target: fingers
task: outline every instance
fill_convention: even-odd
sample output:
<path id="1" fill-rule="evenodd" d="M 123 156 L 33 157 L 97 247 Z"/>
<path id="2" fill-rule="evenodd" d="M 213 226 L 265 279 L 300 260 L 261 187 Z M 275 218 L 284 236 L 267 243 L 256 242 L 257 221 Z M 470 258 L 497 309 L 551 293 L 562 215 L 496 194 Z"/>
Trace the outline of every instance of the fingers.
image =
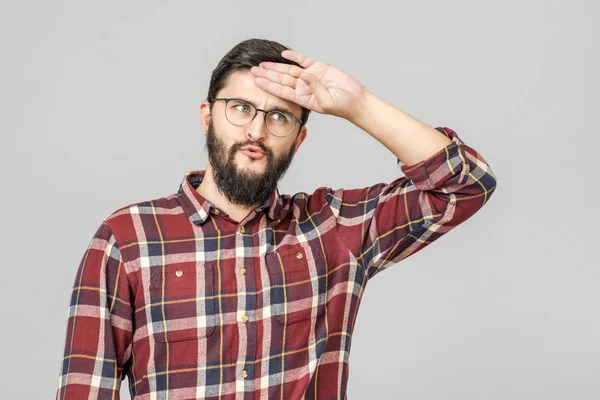
<path id="1" fill-rule="evenodd" d="M 297 78 L 285 73 L 277 72 L 277 71 L 260 67 L 252 67 L 251 72 L 254 76 L 267 79 L 271 81 L 275 82 L 288 87 L 295 88 L 296 86 Z"/>
<path id="2" fill-rule="evenodd" d="M 300 77 L 303 71 L 303 69 L 297 66 L 293 65 L 279 63 L 269 62 L 262 62 L 258 65 L 260 67 L 290 75 L 296 78 Z"/>
<path id="3" fill-rule="evenodd" d="M 301 65 L 303 68 L 307 68 L 311 66 L 311 65 L 315 63 L 315 60 L 313 60 L 307 56 L 299 52 L 291 50 L 285 50 L 280 54 L 285 58 L 294 61 Z"/>
<path id="4" fill-rule="evenodd" d="M 296 101 L 295 89 L 270 80 L 258 76 L 255 80 L 256 85 L 263 90 L 281 98 L 294 102 Z"/>

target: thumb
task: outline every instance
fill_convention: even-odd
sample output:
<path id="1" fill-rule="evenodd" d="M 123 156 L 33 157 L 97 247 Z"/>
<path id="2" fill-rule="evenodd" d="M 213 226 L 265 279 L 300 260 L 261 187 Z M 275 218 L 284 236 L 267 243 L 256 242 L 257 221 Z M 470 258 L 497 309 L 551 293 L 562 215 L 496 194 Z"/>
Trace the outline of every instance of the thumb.
<path id="1" fill-rule="evenodd" d="M 300 77 L 309 87 L 313 92 L 317 99 L 322 99 L 329 94 L 327 90 L 318 78 L 314 75 L 304 71 Z"/>

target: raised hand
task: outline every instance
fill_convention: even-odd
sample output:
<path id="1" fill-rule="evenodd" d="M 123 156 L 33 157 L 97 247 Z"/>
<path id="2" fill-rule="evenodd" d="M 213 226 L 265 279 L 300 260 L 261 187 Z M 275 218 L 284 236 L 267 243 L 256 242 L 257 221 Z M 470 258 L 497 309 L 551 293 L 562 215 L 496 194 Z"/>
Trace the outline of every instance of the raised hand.
<path id="1" fill-rule="evenodd" d="M 286 50 L 281 53 L 284 58 L 297 62 L 301 67 L 282 63 L 264 62 L 257 67 L 252 67 L 251 72 L 255 77 L 255 84 L 263 90 L 281 98 L 291 101 L 311 110 L 324 114 L 329 114 L 348 119 L 359 109 L 360 103 L 366 92 L 365 87 L 356 79 L 344 72 L 328 64 L 314 60 L 296 51 Z"/>

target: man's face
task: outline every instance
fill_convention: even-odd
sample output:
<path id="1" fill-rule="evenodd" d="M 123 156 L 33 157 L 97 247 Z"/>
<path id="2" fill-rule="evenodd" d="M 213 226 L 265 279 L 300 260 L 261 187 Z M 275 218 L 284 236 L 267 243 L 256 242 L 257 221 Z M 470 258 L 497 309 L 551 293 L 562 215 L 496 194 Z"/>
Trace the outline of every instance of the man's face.
<path id="1" fill-rule="evenodd" d="M 214 181 L 220 191 L 231 203 L 244 206 L 255 206 L 267 200 L 289 167 L 297 149 L 307 135 L 305 126 L 298 133 L 299 125 L 295 126 L 293 131 L 289 136 L 281 138 L 272 135 L 266 130 L 263 113 L 259 112 L 255 119 L 250 124 L 241 127 L 230 124 L 225 117 L 225 101 L 216 101 L 209 116 L 205 119 L 208 105 L 203 103 L 203 122 L 206 127 L 207 140 L 206 145 Z M 226 82 L 226 86 L 218 93 L 216 97 L 242 98 L 251 102 L 261 109 L 271 110 L 276 107 L 284 108 L 301 117 L 301 107 L 295 104 L 264 92 L 254 84 L 254 77 L 247 71 L 233 73 Z M 261 158 L 240 150 L 249 145 L 258 147 L 264 154 Z"/>

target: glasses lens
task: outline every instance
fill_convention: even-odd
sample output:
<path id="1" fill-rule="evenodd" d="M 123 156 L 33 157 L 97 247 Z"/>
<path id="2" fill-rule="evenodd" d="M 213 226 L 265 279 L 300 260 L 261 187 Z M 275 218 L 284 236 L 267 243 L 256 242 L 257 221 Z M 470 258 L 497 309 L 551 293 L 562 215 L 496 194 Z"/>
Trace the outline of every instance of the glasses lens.
<path id="1" fill-rule="evenodd" d="M 256 111 L 253 105 L 248 103 L 237 100 L 230 100 L 227 104 L 225 109 L 226 117 L 230 123 L 235 125 L 242 126 L 248 124 L 253 118 L 256 112 Z"/>
<path id="2" fill-rule="evenodd" d="M 289 135 L 293 129 L 295 124 L 295 120 L 293 116 L 289 113 L 280 111 L 272 111 L 267 114 L 267 128 L 272 135 L 282 137 Z"/>

